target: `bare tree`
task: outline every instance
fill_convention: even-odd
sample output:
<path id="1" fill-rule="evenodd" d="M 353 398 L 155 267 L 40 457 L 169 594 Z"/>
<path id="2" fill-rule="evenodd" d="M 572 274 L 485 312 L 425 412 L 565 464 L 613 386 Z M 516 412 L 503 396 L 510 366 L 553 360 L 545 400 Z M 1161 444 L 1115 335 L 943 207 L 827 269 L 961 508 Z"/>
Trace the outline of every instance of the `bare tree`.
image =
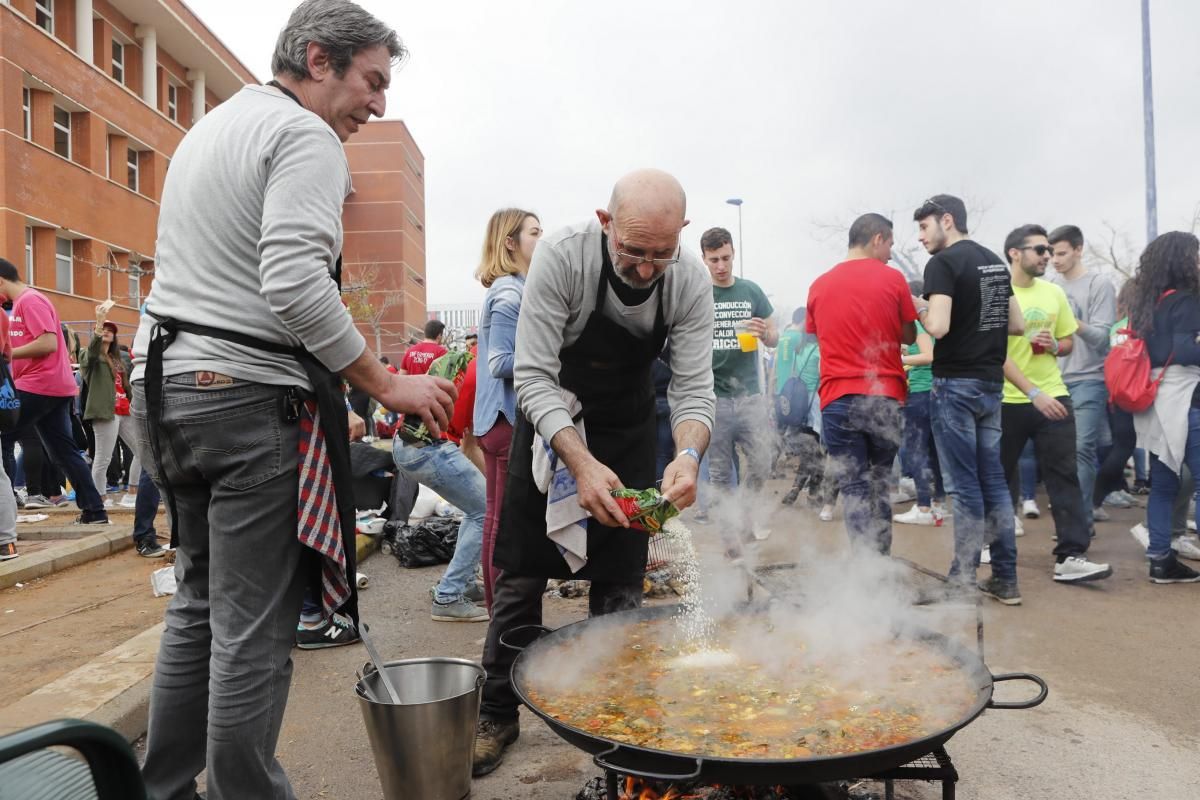
<path id="1" fill-rule="evenodd" d="M 382 337 L 385 332 L 384 323 L 388 310 L 404 301 L 399 290 L 376 288 L 381 271 L 377 262 L 356 266 L 354 280 L 344 283 L 342 293 L 348 309 L 353 319 L 357 322 L 367 325 L 374 337 L 374 352 L 378 355 L 382 349 Z"/>
<path id="2" fill-rule="evenodd" d="M 1116 272 L 1120 280 L 1131 278 L 1136 270 L 1137 258 L 1136 251 L 1128 235 L 1106 220 L 1100 224 L 1104 234 L 1098 239 L 1089 237 L 1086 248 L 1086 255 L 1091 266 L 1103 271 Z M 1198 220 L 1194 219 L 1192 225 L 1196 225 Z M 1200 206 L 1196 212 L 1200 216 Z"/>

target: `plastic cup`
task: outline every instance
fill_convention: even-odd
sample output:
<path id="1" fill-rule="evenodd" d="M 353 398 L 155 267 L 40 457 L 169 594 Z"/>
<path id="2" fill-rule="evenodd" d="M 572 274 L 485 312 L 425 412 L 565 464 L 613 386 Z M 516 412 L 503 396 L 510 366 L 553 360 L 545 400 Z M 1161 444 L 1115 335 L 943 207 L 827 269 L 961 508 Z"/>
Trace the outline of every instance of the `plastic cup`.
<path id="1" fill-rule="evenodd" d="M 745 322 L 735 324 L 735 333 L 741 352 L 755 352 L 758 347 L 758 340 L 756 336 L 750 332 Z"/>

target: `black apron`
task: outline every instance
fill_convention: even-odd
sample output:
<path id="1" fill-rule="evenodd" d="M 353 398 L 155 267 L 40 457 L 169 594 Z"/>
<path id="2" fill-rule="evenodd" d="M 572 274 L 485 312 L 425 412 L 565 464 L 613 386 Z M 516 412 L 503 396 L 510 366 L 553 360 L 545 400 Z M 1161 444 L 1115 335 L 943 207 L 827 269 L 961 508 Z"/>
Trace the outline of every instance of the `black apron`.
<path id="1" fill-rule="evenodd" d="M 610 279 L 616 279 L 606 246 L 602 242 L 603 262 L 594 307 L 579 338 L 560 352 L 559 386 L 575 393 L 581 404 L 588 449 L 594 457 L 614 472 L 626 488 L 645 489 L 655 485 L 656 422 L 654 388 L 650 368 L 666 341 L 661 278 L 654 286 L 652 298 L 657 294 L 657 310 L 653 330 L 647 338 L 636 335 L 603 314 Z M 649 537 L 644 531 L 603 526 L 593 518 L 587 522 L 587 563 L 578 573 L 572 573 L 556 544 L 546 536 L 546 495 L 538 490 L 532 476 L 532 445 L 536 431 L 523 413 L 518 413 L 512 440 L 505 493 L 497 531 L 493 560 L 495 566 L 514 575 L 624 582 L 640 581 L 644 575 Z"/>

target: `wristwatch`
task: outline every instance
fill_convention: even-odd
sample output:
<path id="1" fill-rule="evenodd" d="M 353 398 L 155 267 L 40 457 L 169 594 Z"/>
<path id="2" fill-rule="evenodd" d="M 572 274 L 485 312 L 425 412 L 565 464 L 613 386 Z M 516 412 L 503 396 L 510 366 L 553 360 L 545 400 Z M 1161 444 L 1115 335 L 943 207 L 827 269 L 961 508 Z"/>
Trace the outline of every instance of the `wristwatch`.
<path id="1" fill-rule="evenodd" d="M 699 463 L 701 459 L 700 453 L 694 448 L 684 448 L 677 452 L 676 458 L 686 455 L 695 459 Z"/>

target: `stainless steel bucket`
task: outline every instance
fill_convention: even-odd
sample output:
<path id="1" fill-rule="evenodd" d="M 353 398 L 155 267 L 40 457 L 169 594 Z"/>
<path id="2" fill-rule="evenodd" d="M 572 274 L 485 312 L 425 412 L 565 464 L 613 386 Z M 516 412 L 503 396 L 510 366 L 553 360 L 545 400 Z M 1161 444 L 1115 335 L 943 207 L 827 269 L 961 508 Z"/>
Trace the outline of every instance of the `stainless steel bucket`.
<path id="1" fill-rule="evenodd" d="M 383 667 L 400 697 L 401 706 L 390 703 L 386 689 L 372 666 L 365 666 L 355 687 L 370 741 L 385 800 L 461 800 L 470 794 L 474 738 L 485 675 L 484 669 L 478 664 L 467 660 L 450 658 L 423 658 L 389 662 Z"/>

